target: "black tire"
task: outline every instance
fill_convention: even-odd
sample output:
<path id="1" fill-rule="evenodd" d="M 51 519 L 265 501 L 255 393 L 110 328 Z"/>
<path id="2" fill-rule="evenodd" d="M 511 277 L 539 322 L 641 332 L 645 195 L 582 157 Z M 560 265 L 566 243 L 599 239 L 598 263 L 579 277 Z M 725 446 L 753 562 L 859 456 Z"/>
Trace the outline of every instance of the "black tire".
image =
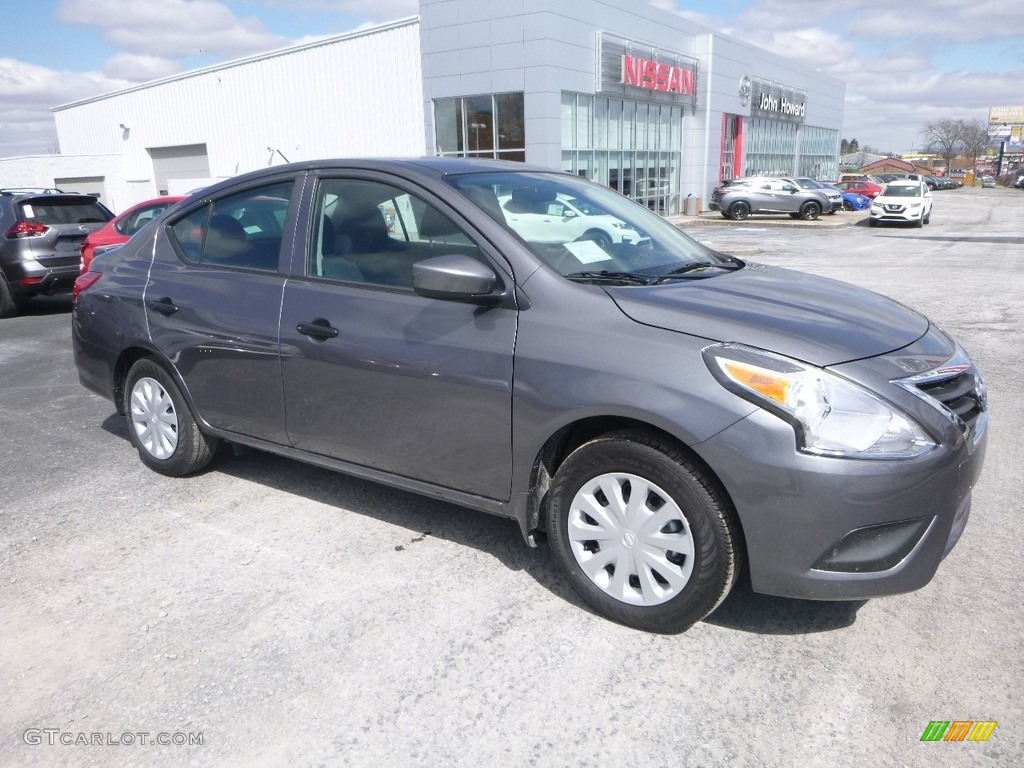
<path id="1" fill-rule="evenodd" d="M 616 432 L 596 439 L 576 449 L 558 469 L 547 500 L 546 523 L 551 550 L 570 583 L 598 613 L 630 627 L 658 633 L 680 633 L 712 612 L 730 592 L 742 565 L 741 537 L 730 506 L 704 472 L 679 449 L 657 437 L 635 432 Z M 627 502 L 635 484 L 646 483 L 643 507 L 623 512 L 640 516 L 620 526 L 621 517 L 596 515 L 600 507 Z M 604 531 L 600 541 L 586 539 L 590 526 Z M 615 562 L 630 569 L 615 578 Z M 612 502 L 597 485 L 618 496 Z M 595 574 L 587 574 L 587 561 Z"/>
<path id="2" fill-rule="evenodd" d="M 589 230 L 577 239 L 583 241 L 592 241 L 604 248 L 610 247 L 613 243 L 612 238 L 605 233 L 599 230 Z"/>
<path id="3" fill-rule="evenodd" d="M 816 202 L 810 201 L 803 204 L 800 209 L 800 218 L 809 221 L 816 220 L 822 212 L 822 206 Z"/>
<path id="4" fill-rule="evenodd" d="M 730 205 L 728 212 L 730 218 L 737 221 L 747 219 L 751 212 L 750 205 L 745 201 L 736 201 Z"/>
<path id="5" fill-rule="evenodd" d="M 20 306 L 18 300 L 4 275 L 0 272 L 0 318 L 9 318 L 18 315 L 20 311 Z"/>
<path id="6" fill-rule="evenodd" d="M 926 225 L 930 224 L 931 211 L 930 211 L 924 216 L 923 223 Z"/>
<path id="7" fill-rule="evenodd" d="M 853 205 L 848 201 L 844 200 L 843 205 L 843 207 L 842 205 L 844 211 L 853 211 Z"/>
<path id="8" fill-rule="evenodd" d="M 923 228 L 924 224 L 924 217 L 922 213 L 922 216 L 914 222 L 913 226 L 916 228 Z"/>
<path id="9" fill-rule="evenodd" d="M 144 463 L 158 473 L 173 477 L 180 477 L 194 473 L 205 467 L 214 456 L 218 441 L 203 434 L 177 386 L 168 372 L 152 359 L 145 358 L 136 362 L 129 371 L 124 388 L 124 406 L 129 436 Z"/>

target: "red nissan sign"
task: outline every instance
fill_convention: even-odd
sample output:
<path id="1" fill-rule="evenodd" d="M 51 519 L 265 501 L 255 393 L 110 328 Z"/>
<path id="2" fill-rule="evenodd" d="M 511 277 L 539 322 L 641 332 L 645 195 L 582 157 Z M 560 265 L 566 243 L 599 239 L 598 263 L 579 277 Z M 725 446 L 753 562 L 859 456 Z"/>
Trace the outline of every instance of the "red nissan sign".
<path id="1" fill-rule="evenodd" d="M 694 79 L 692 70 L 680 67 L 623 54 L 621 82 L 625 85 L 657 91 L 692 96 L 694 92 Z"/>

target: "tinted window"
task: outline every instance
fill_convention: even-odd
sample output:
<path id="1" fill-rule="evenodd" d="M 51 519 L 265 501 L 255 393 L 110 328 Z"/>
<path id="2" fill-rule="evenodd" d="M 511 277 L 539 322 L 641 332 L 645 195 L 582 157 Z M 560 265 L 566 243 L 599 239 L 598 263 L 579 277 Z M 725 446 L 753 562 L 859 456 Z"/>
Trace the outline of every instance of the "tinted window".
<path id="1" fill-rule="evenodd" d="M 377 182 L 351 179 L 328 179 L 321 182 L 317 193 L 307 272 L 313 276 L 412 289 L 412 263 L 432 256 L 460 253 L 480 258 L 476 245 L 453 221 L 421 198 L 393 186 Z"/>
<path id="2" fill-rule="evenodd" d="M 242 193 L 216 200 L 192 212 L 172 225 L 171 232 L 181 252 L 187 259 L 204 264 L 274 271 L 278 266 L 284 228 L 293 185 L 290 181 L 248 190 Z"/>
<path id="3" fill-rule="evenodd" d="M 46 225 L 53 225 L 110 221 L 112 214 L 92 198 L 34 198 L 20 204 L 21 214 L 24 219 Z"/>

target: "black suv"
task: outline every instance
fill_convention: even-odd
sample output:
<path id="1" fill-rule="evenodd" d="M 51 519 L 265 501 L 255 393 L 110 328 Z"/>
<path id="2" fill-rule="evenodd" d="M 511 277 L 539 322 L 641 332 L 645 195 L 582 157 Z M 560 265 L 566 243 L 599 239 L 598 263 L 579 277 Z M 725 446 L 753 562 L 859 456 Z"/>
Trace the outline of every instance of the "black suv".
<path id="1" fill-rule="evenodd" d="M 80 247 L 88 234 L 113 218 L 113 214 L 93 196 L 50 190 L 1 189 L 0 194 L 0 319 L 18 314 L 22 300 L 34 295 L 70 292 L 80 270 Z"/>

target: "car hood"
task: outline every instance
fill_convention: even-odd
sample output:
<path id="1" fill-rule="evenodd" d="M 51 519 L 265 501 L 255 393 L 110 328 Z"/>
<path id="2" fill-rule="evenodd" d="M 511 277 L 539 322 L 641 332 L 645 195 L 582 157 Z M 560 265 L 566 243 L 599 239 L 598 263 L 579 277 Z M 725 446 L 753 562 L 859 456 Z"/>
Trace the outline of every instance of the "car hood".
<path id="1" fill-rule="evenodd" d="M 722 342 L 741 343 L 785 355 L 820 366 L 827 366 L 887 353 L 913 343 L 927 332 L 929 325 L 927 318 L 888 298 L 842 282 L 776 267 L 748 263 L 743 269 L 705 279 L 672 282 L 650 287 L 606 287 L 607 292 L 624 314 L 636 322 Z"/>

